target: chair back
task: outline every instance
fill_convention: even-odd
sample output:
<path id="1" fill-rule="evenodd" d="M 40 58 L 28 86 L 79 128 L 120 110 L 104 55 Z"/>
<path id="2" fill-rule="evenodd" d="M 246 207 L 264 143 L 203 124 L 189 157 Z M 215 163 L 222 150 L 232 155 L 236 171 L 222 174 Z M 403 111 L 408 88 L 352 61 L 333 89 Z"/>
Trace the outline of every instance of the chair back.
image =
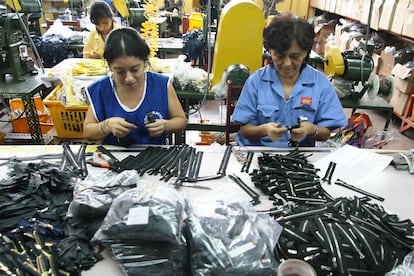
<path id="1" fill-rule="evenodd" d="M 230 142 L 230 134 L 233 133 L 238 132 L 240 128 L 240 124 L 231 121 L 231 117 L 235 108 L 238 99 L 240 95 L 243 88 L 243 85 L 241 85 L 233 86 L 233 82 L 229 79 L 227 82 L 227 88 L 226 109 L 226 114 L 225 135 L 225 143 L 227 146 Z"/>

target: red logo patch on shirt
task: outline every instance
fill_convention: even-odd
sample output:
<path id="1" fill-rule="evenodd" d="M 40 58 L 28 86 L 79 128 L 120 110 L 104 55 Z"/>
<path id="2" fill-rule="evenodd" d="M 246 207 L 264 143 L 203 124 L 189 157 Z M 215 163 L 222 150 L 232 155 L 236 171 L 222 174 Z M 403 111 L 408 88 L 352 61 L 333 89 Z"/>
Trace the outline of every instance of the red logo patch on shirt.
<path id="1" fill-rule="evenodd" d="M 307 104 L 312 105 L 312 98 L 310 97 L 303 97 L 302 95 L 300 102 L 300 104 Z"/>

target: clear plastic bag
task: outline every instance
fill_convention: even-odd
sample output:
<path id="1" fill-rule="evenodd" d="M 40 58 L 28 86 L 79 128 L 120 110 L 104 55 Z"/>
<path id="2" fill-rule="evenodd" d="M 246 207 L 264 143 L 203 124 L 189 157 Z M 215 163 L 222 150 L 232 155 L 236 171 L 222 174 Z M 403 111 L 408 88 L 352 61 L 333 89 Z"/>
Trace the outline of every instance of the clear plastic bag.
<path id="1" fill-rule="evenodd" d="M 227 204 L 222 201 L 217 201 L 201 208 L 198 206 L 197 210 L 204 209 L 199 213 L 192 211 L 186 220 L 189 235 L 188 242 L 190 246 L 190 251 L 191 263 L 193 275 L 233 275 L 237 274 L 248 275 L 276 275 L 276 269 L 278 264 L 273 254 L 273 249 L 276 244 L 282 230 L 281 226 L 267 215 L 258 214 L 250 203 L 240 203 L 235 202 Z"/>
<path id="2" fill-rule="evenodd" d="M 198 92 L 203 93 L 209 89 L 210 83 L 208 79 L 208 75 L 206 71 L 200 68 L 196 68 L 192 67 L 190 62 L 185 62 L 185 56 L 182 55 L 177 58 L 177 62 L 171 65 L 171 70 L 173 73 L 173 82 L 175 87 L 180 90 L 187 90 L 185 89 L 193 90 Z"/>
<path id="3" fill-rule="evenodd" d="M 391 271 L 386 273 L 385 276 L 414 276 L 414 251 L 411 251 L 410 253 L 406 255 L 402 263 L 403 264 L 398 265 L 396 268 Z"/>
<path id="4" fill-rule="evenodd" d="M 378 130 L 371 128 L 370 127 L 364 135 L 363 134 L 363 139 L 362 148 L 372 149 L 377 148 L 382 148 L 387 145 L 391 142 L 399 139 L 395 133 L 396 132 L 394 129 L 382 130 Z"/>
<path id="5" fill-rule="evenodd" d="M 189 259 L 187 246 L 183 245 L 175 245 L 167 243 L 156 243 L 144 243 L 140 244 L 126 243 L 120 243 L 110 244 L 109 247 L 115 260 L 121 265 L 126 275 L 130 275 L 151 276 L 155 275 L 159 276 L 182 275 L 191 275 L 189 272 Z"/>
<path id="6" fill-rule="evenodd" d="M 92 241 L 98 241 L 112 243 L 115 241 L 122 242 L 168 242 L 174 244 L 182 244 L 185 242 L 182 235 L 182 227 L 185 202 L 182 196 L 175 190 L 169 187 L 146 182 L 142 182 L 139 186 L 124 192 L 114 199 L 108 212 L 101 226 L 95 234 Z"/>
<path id="7" fill-rule="evenodd" d="M 73 199 L 69 206 L 67 214 L 68 217 L 76 217 L 84 219 L 100 217 L 104 217 L 108 210 L 114 198 L 127 190 L 137 186 L 140 178 L 136 170 L 128 170 L 118 173 L 109 170 L 101 174 L 89 174 L 86 178 L 75 185 L 73 193 Z"/>

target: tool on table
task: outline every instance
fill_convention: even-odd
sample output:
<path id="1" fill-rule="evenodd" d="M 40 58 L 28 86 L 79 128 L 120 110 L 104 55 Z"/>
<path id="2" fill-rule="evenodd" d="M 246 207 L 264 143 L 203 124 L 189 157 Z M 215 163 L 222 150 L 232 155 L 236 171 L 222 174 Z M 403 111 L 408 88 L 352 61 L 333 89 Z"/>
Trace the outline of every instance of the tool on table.
<path id="1" fill-rule="evenodd" d="M 109 163 L 103 162 L 99 162 L 92 160 L 94 159 L 89 159 L 85 162 L 88 164 L 94 167 L 103 168 L 110 168 L 110 167 Z"/>
<path id="2" fill-rule="evenodd" d="M 119 171 L 119 166 L 120 162 L 109 150 L 102 146 L 98 146 L 97 149 L 99 151 L 106 155 L 106 156 L 110 158 L 107 161 L 109 165 L 110 169 L 114 170 L 115 171 Z"/>

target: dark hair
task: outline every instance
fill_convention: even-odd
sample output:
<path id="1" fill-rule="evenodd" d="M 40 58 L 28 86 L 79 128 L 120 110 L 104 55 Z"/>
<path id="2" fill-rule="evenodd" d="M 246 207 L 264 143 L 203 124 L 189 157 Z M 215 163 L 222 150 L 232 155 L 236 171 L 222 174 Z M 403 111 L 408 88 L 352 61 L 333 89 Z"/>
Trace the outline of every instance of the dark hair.
<path id="1" fill-rule="evenodd" d="M 110 7 L 106 2 L 102 1 L 96 1 L 91 5 L 90 12 L 90 21 L 94 24 L 96 25 L 99 24 L 99 20 L 101 19 L 108 18 L 113 18 L 113 13 Z"/>
<path id="2" fill-rule="evenodd" d="M 309 54 L 313 46 L 314 42 L 315 33 L 312 25 L 308 23 L 305 19 L 295 16 L 291 14 L 283 14 L 274 17 L 272 21 L 265 27 L 263 31 L 264 47 L 268 50 L 272 49 L 276 51 L 281 54 L 285 52 L 290 48 L 292 43 L 295 38 L 299 45 L 299 46 Z M 309 58 L 307 56 L 306 60 Z"/>
<path id="3" fill-rule="evenodd" d="M 140 35 L 135 29 L 128 27 L 122 27 L 124 28 L 113 29 L 109 34 L 106 39 L 103 57 L 106 59 L 109 64 L 110 64 L 117 58 L 121 56 L 132 56 L 137 57 L 145 61 L 147 61 L 150 53 L 150 49 L 147 43 L 142 39 Z"/>

